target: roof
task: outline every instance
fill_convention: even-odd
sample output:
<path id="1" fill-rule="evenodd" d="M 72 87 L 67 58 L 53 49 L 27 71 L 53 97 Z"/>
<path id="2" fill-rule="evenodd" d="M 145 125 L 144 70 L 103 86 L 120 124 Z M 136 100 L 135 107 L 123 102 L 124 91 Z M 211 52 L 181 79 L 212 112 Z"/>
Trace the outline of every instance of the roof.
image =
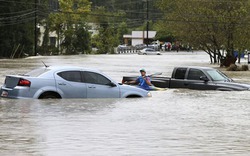
<path id="1" fill-rule="evenodd" d="M 146 38 L 147 36 L 147 31 L 132 31 L 132 32 L 131 36 L 130 34 L 126 34 L 122 36 L 125 38 L 139 39 Z M 156 31 L 148 31 L 148 39 L 149 38 L 154 38 L 156 35 Z"/>
<path id="2" fill-rule="evenodd" d="M 48 67 L 47 68 L 47 69 L 54 70 L 88 70 L 93 71 L 100 72 L 100 71 L 94 68 L 88 68 L 76 66 L 50 66 Z M 47 67 L 42 67 L 45 68 Z"/>
<path id="3" fill-rule="evenodd" d="M 215 69 L 210 67 L 196 66 L 180 66 L 178 67 L 174 67 L 177 68 L 192 68 L 199 69 L 208 70 Z"/>

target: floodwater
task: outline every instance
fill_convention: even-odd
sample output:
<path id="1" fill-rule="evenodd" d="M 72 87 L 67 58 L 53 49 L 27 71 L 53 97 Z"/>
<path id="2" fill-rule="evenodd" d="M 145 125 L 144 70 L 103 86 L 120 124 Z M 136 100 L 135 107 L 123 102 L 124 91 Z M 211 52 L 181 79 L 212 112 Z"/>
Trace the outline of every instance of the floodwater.
<path id="1" fill-rule="evenodd" d="M 0 156 L 31 156 L 35 155 L 42 156 L 126 156 L 124 155 L 139 156 L 192 155 L 250 155 L 250 92 L 246 91 L 242 92 L 200 91 L 184 89 L 171 89 L 164 91 L 152 92 L 153 98 L 131 99 L 72 99 L 50 100 L 32 100 L 0 99 Z M 135 54 L 113 55 L 89 55 L 67 56 L 56 56 L 46 57 L 40 56 L 14 60 L 0 60 L 0 86 L 4 81 L 5 75 L 10 74 L 26 73 L 32 69 L 43 66 L 41 60 L 50 65 L 74 65 L 99 69 L 110 76 L 115 80 L 120 82 L 123 75 L 138 75 L 139 68 L 145 68 L 148 74 L 159 72 L 163 72 L 163 75 L 170 76 L 174 66 L 203 66 L 218 67 L 218 65 L 209 65 L 209 56 L 202 52 L 187 53 L 185 52 L 177 53 L 165 53 L 160 56 L 140 56 Z M 225 72 L 230 76 L 237 81 L 250 83 L 250 71 L 246 72 Z M 243 60 L 243 64 L 246 64 L 246 60 Z"/>

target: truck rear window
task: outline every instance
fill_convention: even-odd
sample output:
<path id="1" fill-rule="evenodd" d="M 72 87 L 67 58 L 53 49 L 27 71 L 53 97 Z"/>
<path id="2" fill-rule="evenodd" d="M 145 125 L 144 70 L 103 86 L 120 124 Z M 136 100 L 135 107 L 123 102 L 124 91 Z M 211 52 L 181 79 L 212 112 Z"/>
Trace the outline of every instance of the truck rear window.
<path id="1" fill-rule="evenodd" d="M 185 77 L 185 73 L 186 75 L 187 68 L 178 68 L 175 73 L 175 74 L 174 78 L 177 79 L 184 79 Z"/>

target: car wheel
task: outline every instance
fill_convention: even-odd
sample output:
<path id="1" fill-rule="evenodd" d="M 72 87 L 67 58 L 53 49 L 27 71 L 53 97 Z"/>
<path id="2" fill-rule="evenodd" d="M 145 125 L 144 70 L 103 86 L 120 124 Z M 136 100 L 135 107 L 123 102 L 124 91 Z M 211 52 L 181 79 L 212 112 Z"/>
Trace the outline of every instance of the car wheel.
<path id="1" fill-rule="evenodd" d="M 58 98 L 54 95 L 46 95 L 41 98 L 42 99 L 56 99 Z"/>
<path id="2" fill-rule="evenodd" d="M 60 99 L 61 98 L 60 95 L 56 94 L 57 93 L 47 92 L 49 93 L 45 93 L 40 96 L 39 99 Z"/>
<path id="3" fill-rule="evenodd" d="M 143 98 L 141 96 L 137 95 L 130 95 L 125 98 Z"/>
<path id="4" fill-rule="evenodd" d="M 145 53 L 143 53 L 143 55 L 148 55 Z"/>

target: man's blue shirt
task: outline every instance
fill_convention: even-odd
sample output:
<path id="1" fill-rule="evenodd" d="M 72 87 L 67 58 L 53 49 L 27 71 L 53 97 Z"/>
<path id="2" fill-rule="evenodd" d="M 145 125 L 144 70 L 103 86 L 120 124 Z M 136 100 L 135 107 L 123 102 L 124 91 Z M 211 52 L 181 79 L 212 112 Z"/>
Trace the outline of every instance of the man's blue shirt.
<path id="1" fill-rule="evenodd" d="M 139 76 L 136 81 L 137 82 L 139 87 L 146 90 L 151 90 L 150 86 L 148 85 L 145 79 L 141 76 Z M 146 78 L 149 82 L 150 80 L 150 78 L 146 76 Z"/>

